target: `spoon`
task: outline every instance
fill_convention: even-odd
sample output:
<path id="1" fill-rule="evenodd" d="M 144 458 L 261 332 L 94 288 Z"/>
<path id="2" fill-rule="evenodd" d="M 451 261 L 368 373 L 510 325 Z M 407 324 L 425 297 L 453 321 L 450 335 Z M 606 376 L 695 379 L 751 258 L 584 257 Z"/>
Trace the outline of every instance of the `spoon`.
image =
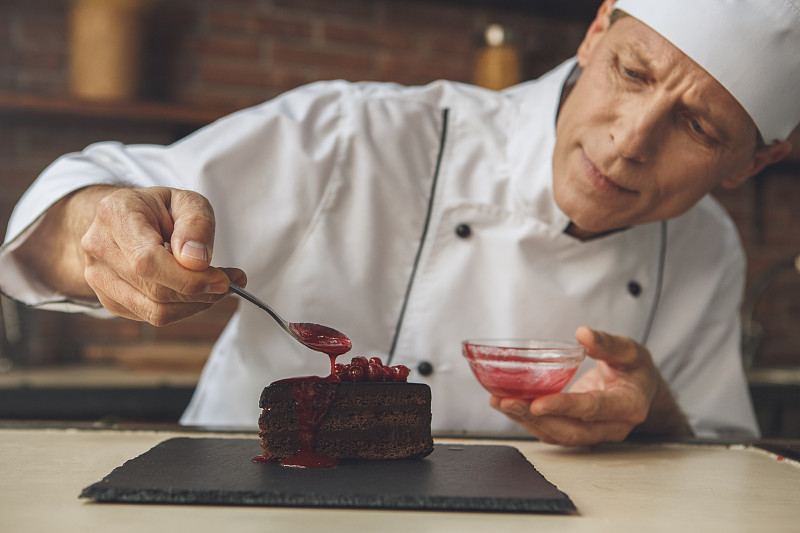
<path id="1" fill-rule="evenodd" d="M 229 290 L 259 307 L 265 311 L 291 336 L 304 345 L 313 350 L 322 352 L 333 358 L 350 350 L 352 346 L 350 339 L 342 333 L 332 328 L 323 325 L 312 323 L 300 323 L 288 322 L 280 316 L 267 304 L 241 287 L 231 282 Z"/>
<path id="2" fill-rule="evenodd" d="M 268 313 L 291 336 L 310 349 L 327 354 L 331 359 L 332 370 L 336 357 L 350 350 L 352 346 L 350 339 L 342 333 L 332 328 L 323 325 L 312 323 L 290 323 L 277 314 L 270 306 L 243 288 L 231 282 L 228 291 L 234 293 L 254 304 Z M 163 242 L 163 246 L 168 252 L 172 253 L 170 242 Z"/>

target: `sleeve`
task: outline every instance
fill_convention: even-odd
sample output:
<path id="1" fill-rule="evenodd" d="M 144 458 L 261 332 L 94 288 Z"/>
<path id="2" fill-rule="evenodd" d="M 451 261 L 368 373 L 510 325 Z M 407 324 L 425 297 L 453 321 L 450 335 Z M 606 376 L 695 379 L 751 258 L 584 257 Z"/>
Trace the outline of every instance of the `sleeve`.
<path id="1" fill-rule="evenodd" d="M 70 302 L 32 277 L 15 260 L 13 252 L 29 237 L 43 213 L 66 194 L 91 185 L 106 184 L 134 187 L 163 186 L 193 190 L 207 197 L 214 209 L 217 222 L 214 257 L 229 265 L 247 258 L 228 254 L 249 235 L 263 231 L 263 213 L 272 213 L 274 222 L 264 247 L 284 246 L 298 239 L 324 194 L 334 172 L 339 146 L 342 101 L 353 89 L 345 81 L 315 83 L 289 92 L 263 104 L 229 115 L 169 146 L 143 145 L 126 145 L 116 142 L 106 142 L 90 145 L 81 152 L 64 155 L 45 170 L 19 200 L 10 218 L 5 241 L 0 249 L 0 290 L 9 297 L 28 305 L 64 311 L 92 311 L 78 302 Z"/>
<path id="2" fill-rule="evenodd" d="M 664 291 L 665 296 L 658 311 L 659 331 L 650 347 L 658 366 L 698 437 L 707 438 L 750 438 L 760 435 L 741 358 L 740 308 L 744 290 L 746 261 L 734 226 L 714 202 L 717 215 L 712 221 L 690 217 L 688 226 L 671 230 L 674 235 L 681 234 L 669 242 Z"/>

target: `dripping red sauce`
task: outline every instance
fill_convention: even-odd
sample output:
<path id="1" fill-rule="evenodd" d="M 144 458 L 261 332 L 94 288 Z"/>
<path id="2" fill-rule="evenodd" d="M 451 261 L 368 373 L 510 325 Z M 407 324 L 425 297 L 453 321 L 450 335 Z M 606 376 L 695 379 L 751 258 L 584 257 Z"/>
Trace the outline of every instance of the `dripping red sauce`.
<path id="1" fill-rule="evenodd" d="M 338 466 L 337 460 L 314 451 L 317 431 L 336 396 L 339 381 L 387 381 L 406 382 L 410 372 L 404 365 L 388 366 L 382 364 L 380 358 L 374 357 L 368 360 L 362 356 L 353 357 L 349 364 L 337 364 L 335 361 L 339 353 L 328 353 L 331 363 L 331 373 L 326 377 L 313 376 L 283 379 L 274 383 L 290 383 L 298 419 L 299 449 L 297 453 L 280 461 L 280 465 L 307 468 L 322 468 Z M 264 456 L 253 457 L 253 462 L 272 462 L 275 460 Z"/>
<path id="2" fill-rule="evenodd" d="M 292 378 L 277 382 L 290 383 L 298 419 L 299 451 L 295 454 L 280 461 L 280 465 L 310 468 L 320 468 L 338 466 L 338 460 L 325 456 L 314 451 L 317 431 L 337 393 L 339 380 L 334 373 L 325 378 L 314 377 Z"/>
<path id="3" fill-rule="evenodd" d="M 303 344 L 312 349 L 327 354 L 330 360 L 331 372 L 326 378 L 313 377 L 293 378 L 277 381 L 291 384 L 298 420 L 298 429 L 300 446 L 297 453 L 280 461 L 280 465 L 307 468 L 322 468 L 338 466 L 338 460 L 325 456 L 314 451 L 317 431 L 336 395 L 338 388 L 335 384 L 341 380 L 335 373 L 336 357 L 350 350 L 352 345 L 350 339 L 337 330 L 319 324 L 309 323 L 291 323 L 290 328 Z"/>

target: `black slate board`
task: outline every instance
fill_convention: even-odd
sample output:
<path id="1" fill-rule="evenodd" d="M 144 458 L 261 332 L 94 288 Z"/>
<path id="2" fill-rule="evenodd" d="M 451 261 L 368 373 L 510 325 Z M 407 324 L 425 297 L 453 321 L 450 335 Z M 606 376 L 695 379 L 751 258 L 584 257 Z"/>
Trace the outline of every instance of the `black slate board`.
<path id="1" fill-rule="evenodd" d="M 262 451 L 257 439 L 193 438 L 173 438 L 159 444 L 140 456 L 128 461 L 98 482 L 86 487 L 80 496 L 102 502 L 327 507 L 480 511 L 564 513 L 575 511 L 575 507 L 567 496 L 544 478 L 515 447 L 491 445 L 435 445 L 433 452 L 425 459 L 378 461 L 342 461 L 338 468 L 308 469 L 283 467 L 275 463 L 256 463 L 251 460 Z"/>

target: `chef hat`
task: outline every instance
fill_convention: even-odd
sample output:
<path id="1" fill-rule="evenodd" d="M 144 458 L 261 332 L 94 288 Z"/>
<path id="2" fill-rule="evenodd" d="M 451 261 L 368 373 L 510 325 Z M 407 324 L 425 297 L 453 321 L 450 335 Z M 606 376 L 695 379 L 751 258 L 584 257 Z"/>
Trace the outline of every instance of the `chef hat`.
<path id="1" fill-rule="evenodd" d="M 766 143 L 786 139 L 800 121 L 800 0 L 617 0 L 615 7 L 642 21 L 668 40 L 702 67 L 726 88 L 740 103 L 754 121 Z"/>

